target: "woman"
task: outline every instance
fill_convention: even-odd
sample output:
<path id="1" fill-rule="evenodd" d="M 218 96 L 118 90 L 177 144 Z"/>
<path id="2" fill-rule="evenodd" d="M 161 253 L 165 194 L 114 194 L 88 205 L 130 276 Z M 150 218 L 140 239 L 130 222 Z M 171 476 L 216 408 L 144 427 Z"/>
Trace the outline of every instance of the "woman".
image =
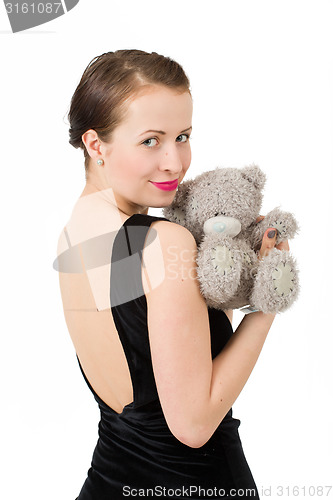
<path id="1" fill-rule="evenodd" d="M 176 498 L 258 498 L 258 491 L 244 454 L 238 432 L 240 421 L 232 417 L 232 406 L 245 384 L 258 358 L 274 317 L 258 312 L 245 316 L 234 334 L 230 321 L 224 312 L 207 308 L 196 278 L 196 243 L 188 230 L 163 218 L 148 215 L 148 207 L 164 207 L 170 204 L 190 165 L 191 157 L 189 138 L 192 127 L 192 100 L 187 76 L 175 61 L 157 54 L 134 50 L 121 50 L 100 55 L 88 65 L 73 96 L 69 113 L 71 145 L 83 148 L 85 158 L 86 184 L 59 239 L 58 248 L 58 270 L 65 317 L 82 373 L 100 407 L 99 437 L 88 474 L 77 500 L 117 499 L 126 496 L 146 496 Z M 275 244 L 275 232 L 271 227 L 265 234 L 258 258 L 262 258 Z"/>

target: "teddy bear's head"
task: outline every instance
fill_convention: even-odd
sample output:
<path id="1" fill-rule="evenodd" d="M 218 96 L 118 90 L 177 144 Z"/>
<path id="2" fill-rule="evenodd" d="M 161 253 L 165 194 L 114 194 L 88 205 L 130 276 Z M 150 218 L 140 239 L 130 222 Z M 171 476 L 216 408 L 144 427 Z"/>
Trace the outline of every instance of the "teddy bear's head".
<path id="1" fill-rule="evenodd" d="M 258 166 L 252 165 L 241 169 L 235 168 L 221 168 L 217 167 L 213 170 L 202 173 L 192 180 L 187 181 L 179 186 L 177 194 L 172 205 L 164 210 L 165 217 L 170 217 L 173 209 L 179 219 L 179 214 L 183 214 L 183 219 L 176 221 L 184 225 L 199 241 L 205 228 L 219 228 L 218 224 L 226 220 L 231 221 L 233 228 L 232 237 L 245 229 L 257 219 L 262 202 L 262 192 L 266 179 L 265 175 Z"/>

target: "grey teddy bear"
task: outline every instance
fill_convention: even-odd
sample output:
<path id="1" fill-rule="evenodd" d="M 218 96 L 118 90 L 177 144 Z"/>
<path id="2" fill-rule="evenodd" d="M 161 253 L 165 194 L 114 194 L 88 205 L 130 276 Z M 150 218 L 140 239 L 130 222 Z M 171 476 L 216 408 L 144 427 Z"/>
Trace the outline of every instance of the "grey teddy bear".
<path id="1" fill-rule="evenodd" d="M 268 313 L 277 313 L 287 310 L 299 295 L 299 281 L 296 261 L 287 250 L 272 249 L 267 256 L 259 260 L 256 252 L 260 249 L 262 238 L 267 228 L 272 227 L 277 229 L 277 244 L 284 240 L 293 238 L 298 230 L 298 225 L 293 215 L 276 208 L 269 212 L 262 221 L 256 222 L 261 206 L 266 176 L 257 165 L 253 165 L 242 168 L 216 168 L 201 174 L 180 184 L 173 202 L 167 207 L 163 208 L 164 217 L 187 228 L 195 238 L 198 248 L 197 261 L 197 273 L 200 285 L 200 289 L 208 307 L 224 310 L 241 308 L 245 306 Z"/>

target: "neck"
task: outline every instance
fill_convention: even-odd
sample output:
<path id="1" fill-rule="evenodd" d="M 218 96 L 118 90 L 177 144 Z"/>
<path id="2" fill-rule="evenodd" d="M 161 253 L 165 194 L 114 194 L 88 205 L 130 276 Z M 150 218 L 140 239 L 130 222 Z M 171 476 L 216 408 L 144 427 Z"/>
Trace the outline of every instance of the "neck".
<path id="1" fill-rule="evenodd" d="M 123 214 L 129 216 L 138 213 L 147 215 L 149 207 L 140 206 L 132 203 L 129 203 L 125 200 L 120 200 L 115 194 L 113 188 L 107 188 L 101 189 L 91 182 L 87 181 L 85 186 L 79 198 L 89 195 L 94 194 L 103 200 Z"/>

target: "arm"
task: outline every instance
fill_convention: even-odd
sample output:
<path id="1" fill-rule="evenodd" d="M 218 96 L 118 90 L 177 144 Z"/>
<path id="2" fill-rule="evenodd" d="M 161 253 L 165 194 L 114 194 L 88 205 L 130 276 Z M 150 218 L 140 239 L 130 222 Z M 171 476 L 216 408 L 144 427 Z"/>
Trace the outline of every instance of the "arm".
<path id="1" fill-rule="evenodd" d="M 231 324 L 232 324 L 233 316 L 233 310 L 231 309 L 227 310 L 226 309 L 225 313 L 227 316 Z"/>
<path id="2" fill-rule="evenodd" d="M 186 228 L 170 222 L 158 221 L 152 224 L 158 235 L 158 240 L 163 256 L 165 275 L 159 285 L 146 294 L 148 310 L 148 326 L 154 374 L 163 411 L 171 432 L 183 443 L 192 447 L 200 447 L 209 439 L 228 411 L 246 383 L 257 360 L 273 320 L 275 316 L 256 313 L 245 316 L 234 334 L 220 354 L 212 362 L 210 347 L 209 318 L 206 304 L 200 292 L 196 271 L 196 262 L 197 248 L 194 238 Z M 144 261 L 148 272 L 156 272 L 157 267 L 154 263 L 154 249 L 150 248 L 149 258 Z"/>

